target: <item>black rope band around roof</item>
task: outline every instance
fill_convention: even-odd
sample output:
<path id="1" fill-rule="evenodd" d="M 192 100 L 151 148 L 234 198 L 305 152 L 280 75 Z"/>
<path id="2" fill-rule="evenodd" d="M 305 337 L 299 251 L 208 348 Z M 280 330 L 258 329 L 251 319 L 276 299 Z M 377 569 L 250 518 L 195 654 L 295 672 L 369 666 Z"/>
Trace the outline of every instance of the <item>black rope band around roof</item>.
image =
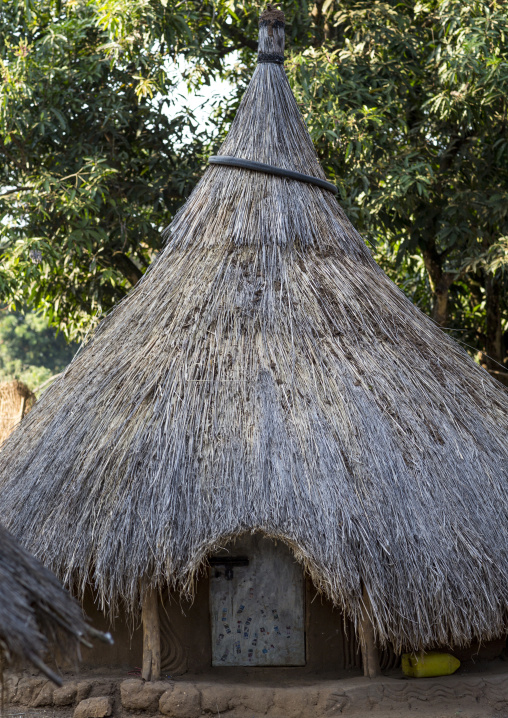
<path id="1" fill-rule="evenodd" d="M 263 53 L 261 52 L 258 54 L 258 58 L 257 62 L 263 64 L 263 63 L 284 64 L 284 56 L 280 54 L 274 53 Z"/>
<path id="2" fill-rule="evenodd" d="M 273 29 L 285 29 L 285 22 L 281 19 L 273 19 L 273 15 L 271 19 L 259 19 L 259 27 L 270 27 Z"/>
<path id="3" fill-rule="evenodd" d="M 236 167 L 279 176 L 315 185 L 327 190 L 337 195 L 338 191 L 335 185 L 325 180 L 295 171 L 282 168 L 259 162 L 228 156 L 211 156 L 208 163 Z"/>

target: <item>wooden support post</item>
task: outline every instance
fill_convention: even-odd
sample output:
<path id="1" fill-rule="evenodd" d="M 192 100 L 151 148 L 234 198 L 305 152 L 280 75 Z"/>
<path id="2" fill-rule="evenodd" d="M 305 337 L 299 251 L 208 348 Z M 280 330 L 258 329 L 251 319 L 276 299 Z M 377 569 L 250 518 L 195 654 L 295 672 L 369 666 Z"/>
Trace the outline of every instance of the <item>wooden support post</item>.
<path id="1" fill-rule="evenodd" d="M 364 585 L 363 585 L 363 599 L 362 616 L 360 630 L 360 641 L 364 673 L 364 676 L 371 678 L 381 675 L 378 650 L 376 645 L 373 625 L 369 614 L 372 614 L 372 608 L 369 596 Z"/>
<path id="2" fill-rule="evenodd" d="M 25 413 L 26 401 L 26 397 L 24 396 L 23 395 L 21 403 L 20 412 L 19 423 L 23 418 Z"/>
<path id="3" fill-rule="evenodd" d="M 161 667 L 160 630 L 158 600 L 158 593 L 155 588 L 150 587 L 145 590 L 142 606 L 143 650 L 142 678 L 146 681 L 156 681 L 160 680 Z"/>

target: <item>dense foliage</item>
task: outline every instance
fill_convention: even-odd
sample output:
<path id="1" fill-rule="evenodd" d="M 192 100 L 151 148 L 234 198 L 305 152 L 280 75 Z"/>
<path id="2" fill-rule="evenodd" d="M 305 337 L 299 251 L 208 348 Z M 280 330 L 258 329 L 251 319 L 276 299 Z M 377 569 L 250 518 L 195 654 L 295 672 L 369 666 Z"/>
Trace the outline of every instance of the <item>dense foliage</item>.
<path id="1" fill-rule="evenodd" d="M 3 189 L 0 197 L 2 270 L 0 289 L 6 297 L 43 309 L 47 316 L 72 336 L 85 332 L 93 316 L 109 309 L 141 276 L 159 245 L 159 233 L 195 182 L 200 165 L 199 139 L 195 136 L 191 153 L 184 141 L 185 133 L 193 130 L 192 117 L 171 111 L 175 83 L 166 48 L 191 35 L 188 25 L 161 4 L 130 2 L 56 2 L 44 0 L 27 5 L 3 1 L 0 28 L 1 87 L 0 94 L 0 182 Z"/>
<path id="2" fill-rule="evenodd" d="M 207 152 L 213 151 L 226 131 L 255 62 L 258 6 L 249 0 L 206 2 L 158 0 L 67 0 L 43 0 L 26 13 L 5 2 L 0 32 L 4 80 L 0 109 L 2 184 L 10 193 L 2 196 L 2 276 L 4 297 L 17 297 L 43 308 L 55 323 L 69 318 L 75 335 L 83 332 L 94 314 L 108 309 L 140 275 L 159 246 L 159 233 L 196 180 Z M 285 1 L 288 24 L 287 72 L 327 174 L 339 187 L 342 202 L 351 219 L 375 246 L 376 259 L 422 308 L 473 350 L 487 351 L 491 368 L 506 360 L 508 212 L 508 41 L 506 35 L 508 12 L 505 3 L 455 0 L 363 0 Z M 169 67 L 182 54 L 188 59 L 187 81 L 195 87 L 217 75 L 231 79 L 233 90 L 216 108 L 208 135 L 198 134 L 190 116 L 170 111 L 176 88 Z"/>

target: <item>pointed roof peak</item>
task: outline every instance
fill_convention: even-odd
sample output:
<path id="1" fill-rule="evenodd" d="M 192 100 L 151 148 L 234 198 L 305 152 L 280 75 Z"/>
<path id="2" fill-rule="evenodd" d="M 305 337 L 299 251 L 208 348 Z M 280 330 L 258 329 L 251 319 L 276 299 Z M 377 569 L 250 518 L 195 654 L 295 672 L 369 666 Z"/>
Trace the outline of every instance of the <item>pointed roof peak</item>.
<path id="1" fill-rule="evenodd" d="M 284 59 L 285 25 L 285 17 L 284 13 L 273 5 L 268 4 L 266 9 L 261 14 L 259 20 L 258 62 L 282 64 Z"/>
<path id="2" fill-rule="evenodd" d="M 259 18 L 258 65 L 240 104 L 236 117 L 222 146 L 212 160 L 212 164 L 227 164 L 217 159 L 224 156 L 268 165 L 326 181 L 324 172 L 320 165 L 310 136 L 295 99 L 284 70 L 285 21 L 283 11 L 274 5 L 268 5 Z M 329 182 L 326 188 L 335 191 Z"/>
<path id="3" fill-rule="evenodd" d="M 259 23 L 285 23 L 285 17 L 284 12 L 274 5 L 268 3 L 266 8 L 261 14 L 259 19 Z"/>

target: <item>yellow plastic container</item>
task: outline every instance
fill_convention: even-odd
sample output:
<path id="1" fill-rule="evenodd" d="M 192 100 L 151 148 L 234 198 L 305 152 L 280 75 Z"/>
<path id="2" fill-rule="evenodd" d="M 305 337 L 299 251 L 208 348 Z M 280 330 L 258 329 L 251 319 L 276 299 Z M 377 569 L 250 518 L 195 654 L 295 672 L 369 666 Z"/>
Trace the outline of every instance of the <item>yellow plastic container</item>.
<path id="1" fill-rule="evenodd" d="M 422 653 L 403 654 L 401 664 L 403 672 L 406 676 L 419 678 L 422 677 L 432 677 L 450 675 L 454 673 L 460 666 L 460 660 L 449 654 L 431 651 L 427 653 L 421 652 Z"/>

